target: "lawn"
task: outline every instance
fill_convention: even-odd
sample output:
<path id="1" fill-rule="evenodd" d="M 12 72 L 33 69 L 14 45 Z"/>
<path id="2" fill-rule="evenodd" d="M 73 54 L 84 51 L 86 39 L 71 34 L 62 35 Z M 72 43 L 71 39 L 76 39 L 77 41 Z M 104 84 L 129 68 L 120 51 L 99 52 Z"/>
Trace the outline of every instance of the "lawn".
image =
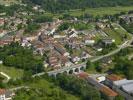
<path id="1" fill-rule="evenodd" d="M 19 3 L 21 1 L 19 0 L 0 0 L 0 4 L 4 5 L 3 4 L 5 5 L 9 5 L 13 3 Z"/>
<path id="2" fill-rule="evenodd" d="M 121 12 L 127 12 L 131 10 L 133 10 L 133 6 L 126 7 L 122 7 L 118 6 L 119 7 L 107 7 L 93 8 L 86 8 L 86 10 L 82 11 L 84 10 L 79 9 L 67 11 L 65 13 L 59 14 L 52 14 L 48 12 L 45 13 L 45 15 L 49 15 L 53 16 L 57 18 L 62 16 L 63 14 L 67 14 L 66 13 L 71 15 L 72 16 L 77 16 L 77 17 L 82 15 L 86 13 L 91 14 L 94 16 L 98 16 L 99 14 L 99 16 L 108 15 L 112 15 L 117 14 Z"/>
<path id="3" fill-rule="evenodd" d="M 0 66 L 0 72 L 3 72 L 10 76 L 10 77 L 14 79 L 15 78 L 19 78 L 23 76 L 23 70 L 17 69 L 12 67 L 8 67 L 1 65 Z"/>
<path id="4" fill-rule="evenodd" d="M 108 29 L 104 29 L 104 31 L 107 35 L 108 34 L 109 37 L 113 39 L 115 39 L 117 45 L 118 45 L 122 44 L 123 40 L 122 39 L 121 34 L 116 31 L 112 29 L 106 28 Z"/>
<path id="5" fill-rule="evenodd" d="M 105 15 L 109 15 L 112 14 L 110 15 L 116 14 L 122 12 L 128 12 L 129 10 L 133 10 L 133 6 L 129 6 L 131 7 L 108 7 L 94 8 L 87 8 L 85 11 L 81 10 L 73 10 L 69 12 L 69 14 L 75 16 L 79 16 L 85 13 L 87 13 L 91 14 L 95 16 L 100 15 L 101 16 Z"/>
<path id="6" fill-rule="evenodd" d="M 127 35 L 127 39 L 131 39 L 131 34 L 126 31 L 125 29 L 118 25 L 114 23 L 113 22 L 113 26 L 116 32 L 120 34 L 122 36 L 126 34 Z"/>

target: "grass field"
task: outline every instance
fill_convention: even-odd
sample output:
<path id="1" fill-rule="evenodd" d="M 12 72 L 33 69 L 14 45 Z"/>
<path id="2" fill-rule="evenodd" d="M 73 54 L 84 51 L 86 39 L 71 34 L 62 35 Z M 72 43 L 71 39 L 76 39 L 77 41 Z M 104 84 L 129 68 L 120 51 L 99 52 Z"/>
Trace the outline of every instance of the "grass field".
<path id="1" fill-rule="evenodd" d="M 45 15 L 51 15 L 55 17 L 60 17 L 64 14 L 66 13 L 71 15 L 72 16 L 77 16 L 77 17 L 82 15 L 86 13 L 91 14 L 94 16 L 100 15 L 98 16 L 108 15 L 112 15 L 122 12 L 127 12 L 131 10 L 133 10 L 133 6 L 125 7 L 117 6 L 119 7 L 107 7 L 93 8 L 86 8 L 86 10 L 84 11 L 80 9 L 73 10 L 67 11 L 66 12 L 61 14 L 57 14 L 45 13 Z"/>
<path id="2" fill-rule="evenodd" d="M 21 1 L 19 0 L 0 0 L 0 4 L 5 5 L 9 5 L 15 3 L 19 3 Z"/>
<path id="3" fill-rule="evenodd" d="M 122 12 L 128 12 L 129 10 L 133 10 L 133 6 L 129 6 L 131 7 L 108 7 L 94 8 L 89 8 L 84 11 L 82 10 L 74 10 L 69 12 L 69 14 L 75 16 L 79 16 L 85 13 L 89 13 L 95 16 L 99 15 L 102 16 L 108 14 L 106 15 L 110 15 L 111 13 L 111 15 L 116 14 Z"/>
<path id="4" fill-rule="evenodd" d="M 0 72 L 3 72 L 10 76 L 12 78 L 18 78 L 23 76 L 23 71 L 22 70 L 11 67 L 7 67 L 2 65 L 0 65 Z"/>

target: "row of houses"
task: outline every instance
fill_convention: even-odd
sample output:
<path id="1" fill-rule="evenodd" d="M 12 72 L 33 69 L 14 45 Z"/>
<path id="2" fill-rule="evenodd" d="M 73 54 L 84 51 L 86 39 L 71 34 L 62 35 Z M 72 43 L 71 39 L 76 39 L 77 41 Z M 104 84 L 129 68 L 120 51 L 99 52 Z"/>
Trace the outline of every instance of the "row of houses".
<path id="1" fill-rule="evenodd" d="M 107 100 L 114 100 L 117 95 L 118 97 L 118 93 L 106 85 L 105 85 L 102 83 L 106 81 L 106 77 L 103 75 L 98 74 L 90 75 L 87 73 L 83 72 L 79 74 L 78 73 L 78 77 L 85 79 L 88 83 L 89 84 L 93 85 L 93 86 L 101 92 L 101 94 L 105 96 Z"/>
<path id="2" fill-rule="evenodd" d="M 109 75 L 105 75 L 97 74 L 90 75 L 84 72 L 80 73 L 79 72 L 78 77 L 88 80 L 86 81 L 90 84 L 91 84 L 96 87 L 96 88 L 107 96 L 109 100 L 114 100 L 116 96 L 121 95 L 126 99 L 124 100 L 133 100 L 133 80 L 129 80 L 125 78 L 123 78 L 120 76 L 113 74 Z"/>
<path id="3" fill-rule="evenodd" d="M 125 78 L 123 78 L 117 75 L 111 75 L 107 77 L 107 81 L 104 83 L 107 85 L 112 88 L 112 89 L 116 91 L 122 95 L 127 99 L 125 100 L 133 100 L 133 80 L 129 80 Z"/>

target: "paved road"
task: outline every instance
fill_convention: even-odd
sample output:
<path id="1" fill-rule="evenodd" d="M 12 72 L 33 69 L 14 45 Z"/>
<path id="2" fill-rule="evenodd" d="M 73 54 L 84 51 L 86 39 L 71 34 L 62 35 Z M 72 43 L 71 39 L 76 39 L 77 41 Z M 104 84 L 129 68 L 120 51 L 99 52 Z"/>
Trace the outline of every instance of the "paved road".
<path id="1" fill-rule="evenodd" d="M 113 51 L 105 55 L 100 56 L 96 57 L 93 59 L 91 59 L 91 62 L 95 62 L 104 58 L 107 57 L 111 56 L 119 52 L 120 50 L 128 47 L 132 45 L 129 44 L 131 44 L 133 40 L 133 36 L 132 39 L 127 41 L 126 41 L 116 49 Z M 77 67 L 86 65 L 86 62 L 83 63 L 78 65 L 73 65 L 69 67 L 63 67 L 57 70 L 52 71 L 48 72 L 48 74 L 57 73 L 59 73 L 64 71 L 69 70 L 73 68 L 77 68 Z M 45 73 L 46 72 L 41 72 L 43 73 L 40 73 L 33 75 L 33 77 L 38 76 L 44 75 Z"/>
<path id="2" fill-rule="evenodd" d="M 107 57 L 111 56 L 119 52 L 120 50 L 131 46 L 132 41 L 133 43 L 133 35 L 131 35 L 132 37 L 130 40 L 125 41 L 122 45 L 118 46 L 118 48 L 107 54 L 100 56 L 94 58 L 89 61 L 94 62 L 95 62 L 104 58 Z M 52 71 L 48 72 L 48 74 L 55 73 L 59 73 L 63 71 L 65 71 L 69 69 L 69 70 L 73 68 L 75 68 L 75 66 L 78 67 L 84 65 L 86 65 L 86 61 L 85 63 L 83 63 L 80 65 L 75 65 L 68 67 L 64 67 L 57 70 Z M 38 76 L 44 75 L 45 73 L 46 72 L 41 72 L 43 73 L 40 73 L 33 75 L 33 77 Z M 123 29 L 123 30 L 127 31 L 124 29 Z M 121 27 L 121 26 L 120 25 L 120 27 Z"/>
<path id="3" fill-rule="evenodd" d="M 6 80 L 3 81 L 6 83 L 11 79 L 10 76 L 9 76 L 5 73 L 4 72 L 0 72 L 0 74 L 4 76 L 5 78 L 6 76 Z"/>
<path id="4" fill-rule="evenodd" d="M 95 58 L 91 60 L 91 62 L 95 62 L 106 57 L 108 57 L 117 53 L 122 49 L 129 47 L 133 47 L 131 44 L 133 41 L 133 35 L 131 35 L 131 39 L 127 41 L 125 41 L 122 45 L 118 46 L 119 47 L 115 50 L 105 55 L 100 56 L 96 57 Z M 127 31 L 125 29 L 118 24 L 115 24 L 120 27 L 122 28 L 120 29 L 123 29 L 126 33 Z"/>
<path id="5" fill-rule="evenodd" d="M 131 46 L 132 41 L 133 43 L 133 38 L 132 36 L 131 40 L 125 41 L 122 45 L 118 46 L 118 48 L 109 53 L 108 54 L 96 57 L 93 59 L 91 59 L 91 62 L 95 62 L 102 59 L 106 57 L 108 57 L 117 53 L 122 49 L 126 48 Z"/>
<path id="6" fill-rule="evenodd" d="M 29 89 L 29 87 L 27 86 L 20 86 L 18 87 L 17 87 L 9 89 L 11 91 L 16 91 L 22 89 Z"/>

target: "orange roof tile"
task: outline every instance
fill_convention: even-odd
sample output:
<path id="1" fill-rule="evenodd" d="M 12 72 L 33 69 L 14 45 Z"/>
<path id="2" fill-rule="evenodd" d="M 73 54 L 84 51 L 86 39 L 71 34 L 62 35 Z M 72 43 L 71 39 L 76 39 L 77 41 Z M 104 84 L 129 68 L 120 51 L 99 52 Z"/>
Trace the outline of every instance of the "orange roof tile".
<path id="1" fill-rule="evenodd" d="M 80 74 L 79 72 L 78 77 L 86 79 L 88 76 L 88 74 L 84 72 L 81 73 Z"/>
<path id="2" fill-rule="evenodd" d="M 109 75 L 108 74 L 107 79 L 108 79 L 112 81 L 117 81 L 123 79 L 123 78 L 117 75 L 113 74 Z"/>
<path id="3" fill-rule="evenodd" d="M 2 95 L 6 93 L 6 90 L 4 89 L 0 89 L 0 95 Z"/>
<path id="4" fill-rule="evenodd" d="M 117 93 L 108 87 L 107 86 L 103 86 L 100 90 L 102 92 L 109 96 L 110 96 L 114 97 L 118 95 L 118 93 Z"/>

